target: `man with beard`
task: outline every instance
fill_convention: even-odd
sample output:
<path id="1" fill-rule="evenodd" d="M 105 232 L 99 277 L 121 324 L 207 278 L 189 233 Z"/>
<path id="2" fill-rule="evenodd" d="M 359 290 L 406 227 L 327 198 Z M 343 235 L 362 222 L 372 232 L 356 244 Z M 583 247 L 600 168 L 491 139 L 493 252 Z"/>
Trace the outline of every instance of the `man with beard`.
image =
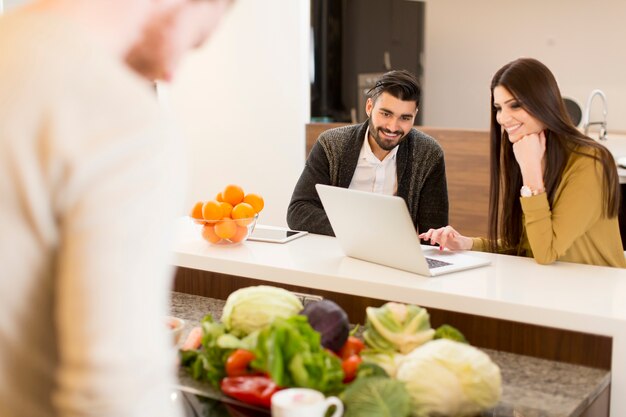
<path id="1" fill-rule="evenodd" d="M 287 213 L 288 224 L 293 229 L 328 235 L 334 234 L 315 188 L 316 183 L 403 197 L 406 202 L 416 229 L 426 231 L 436 225 L 444 226 L 448 224 L 448 203 L 443 150 L 433 138 L 412 127 L 418 110 L 421 92 L 418 82 L 410 72 L 401 70 L 388 72 L 382 76 L 368 93 L 366 108 L 368 119 L 365 123 L 327 130 L 319 138 L 311 150 L 300 178 L 296 185 Z"/>
<path id="2" fill-rule="evenodd" d="M 151 81 L 155 78 L 170 79 L 180 56 L 206 39 L 231 0 L 35 0 L 0 17 L 0 216 L 0 417 L 37 417 L 58 416 L 177 417 L 183 411 L 170 399 L 175 381 L 176 357 L 171 335 L 166 326 L 173 276 L 169 243 L 174 219 L 182 210 L 185 166 L 181 157 L 181 144 L 177 141 L 158 106 Z"/>

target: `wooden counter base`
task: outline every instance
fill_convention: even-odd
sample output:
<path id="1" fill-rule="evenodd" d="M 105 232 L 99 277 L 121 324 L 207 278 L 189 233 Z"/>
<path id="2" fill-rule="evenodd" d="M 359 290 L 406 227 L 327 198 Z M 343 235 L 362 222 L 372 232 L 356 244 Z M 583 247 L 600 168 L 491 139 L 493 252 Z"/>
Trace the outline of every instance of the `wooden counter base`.
<path id="1" fill-rule="evenodd" d="M 611 366 L 612 340 L 608 337 L 552 328 L 437 309 L 424 305 L 428 309 L 433 328 L 446 323 L 458 328 L 468 339 L 475 346 L 552 360 L 610 370 Z M 292 291 L 317 295 L 330 299 L 340 305 L 347 312 L 352 323 L 365 323 L 365 307 L 372 306 L 378 307 L 387 301 L 289 285 L 282 285 L 272 282 L 179 267 L 176 274 L 174 291 L 226 300 L 232 292 L 240 288 L 256 285 L 266 285 L 279 286 Z"/>

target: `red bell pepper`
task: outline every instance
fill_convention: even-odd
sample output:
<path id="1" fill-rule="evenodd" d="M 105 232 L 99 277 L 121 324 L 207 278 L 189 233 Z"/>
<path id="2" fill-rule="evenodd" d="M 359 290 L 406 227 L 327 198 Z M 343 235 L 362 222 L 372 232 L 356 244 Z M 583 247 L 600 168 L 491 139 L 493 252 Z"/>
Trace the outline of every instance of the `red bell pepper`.
<path id="1" fill-rule="evenodd" d="M 273 394 L 281 389 L 267 376 L 249 375 L 243 375 L 245 376 L 226 377 L 221 380 L 221 389 L 225 394 L 248 404 L 261 406 L 267 408 L 271 408 L 271 398 Z"/>

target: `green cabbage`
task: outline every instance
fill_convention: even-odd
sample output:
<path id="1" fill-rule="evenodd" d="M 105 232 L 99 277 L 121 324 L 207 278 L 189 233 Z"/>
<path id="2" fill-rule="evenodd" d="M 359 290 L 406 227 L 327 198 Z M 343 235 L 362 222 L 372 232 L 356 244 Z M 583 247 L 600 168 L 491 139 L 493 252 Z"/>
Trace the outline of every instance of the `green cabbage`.
<path id="1" fill-rule="evenodd" d="M 431 328 L 427 309 L 414 305 L 407 305 L 399 303 L 389 302 L 379 308 L 370 307 L 366 308 L 366 320 L 364 336 L 365 341 L 369 348 L 380 351 L 398 351 L 403 354 L 408 353 L 417 347 L 431 340 L 436 332 Z"/>
<path id="2" fill-rule="evenodd" d="M 437 328 L 434 335 L 434 339 L 447 339 L 455 341 L 462 343 L 469 344 L 464 336 L 459 330 L 452 326 L 445 324 Z"/>
<path id="3" fill-rule="evenodd" d="M 285 289 L 269 286 L 251 286 L 234 291 L 227 299 L 222 313 L 221 320 L 227 330 L 236 336 L 241 337 L 267 326 L 277 317 L 287 318 L 297 314 L 302 310 L 303 306 L 298 297 Z"/>
<path id="4" fill-rule="evenodd" d="M 383 376 L 377 376 L 363 379 L 358 379 L 349 385 L 347 389 L 340 395 L 341 400 L 343 401 L 346 409 L 345 417 L 382 417 L 386 416 L 399 417 L 404 417 L 410 415 L 411 399 L 403 383 L 393 379 Z"/>
<path id="5" fill-rule="evenodd" d="M 413 400 L 412 416 L 417 417 L 427 417 L 433 415 L 444 415 L 450 417 L 460 417 L 473 416 L 488 408 L 495 406 L 499 400 L 502 391 L 500 370 L 485 353 L 469 345 L 445 339 L 438 339 L 430 342 L 414 350 L 405 357 L 400 364 L 396 376 L 398 380 L 403 381 Z"/>
<path id="6" fill-rule="evenodd" d="M 375 351 L 370 349 L 366 349 L 360 353 L 364 364 L 374 364 L 380 367 L 391 377 L 395 377 L 399 363 L 401 362 L 405 355 L 395 352 L 387 351 L 383 352 Z"/>

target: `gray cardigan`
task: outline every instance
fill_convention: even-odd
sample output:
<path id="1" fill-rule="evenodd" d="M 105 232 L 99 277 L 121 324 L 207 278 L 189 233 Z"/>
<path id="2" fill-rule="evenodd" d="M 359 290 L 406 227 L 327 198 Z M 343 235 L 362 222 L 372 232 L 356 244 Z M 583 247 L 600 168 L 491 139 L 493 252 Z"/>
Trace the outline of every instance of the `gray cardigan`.
<path id="1" fill-rule="evenodd" d="M 318 183 L 348 188 L 355 170 L 367 127 L 366 123 L 330 129 L 322 133 L 312 148 L 306 162 L 305 167 L 294 190 L 287 214 L 289 228 L 333 236 L 334 234 L 314 185 Z M 419 231 L 442 227 L 448 224 L 448 201 L 443 150 L 433 138 L 415 129 L 411 129 L 407 137 L 400 143 L 396 157 L 398 185 L 397 194 L 406 201 L 414 224 Z"/>

